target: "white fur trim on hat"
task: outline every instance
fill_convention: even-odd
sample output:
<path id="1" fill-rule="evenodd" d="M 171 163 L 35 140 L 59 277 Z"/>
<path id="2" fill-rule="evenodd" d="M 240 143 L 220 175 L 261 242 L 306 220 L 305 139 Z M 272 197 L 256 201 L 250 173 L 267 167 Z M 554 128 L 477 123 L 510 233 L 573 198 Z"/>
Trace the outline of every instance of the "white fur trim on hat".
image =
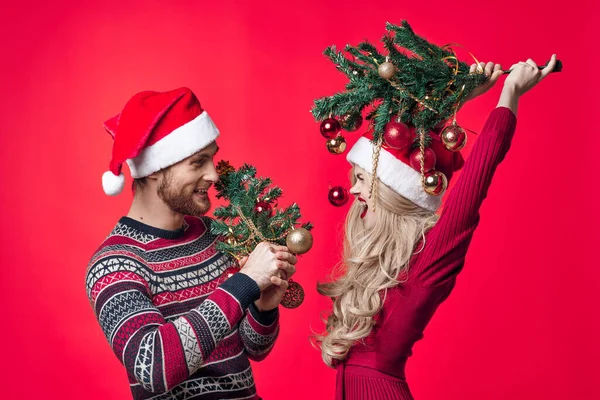
<path id="1" fill-rule="evenodd" d="M 174 130 L 166 136 L 152 145 L 145 148 L 137 157 L 127 160 L 132 176 L 135 179 L 146 177 L 153 173 L 175 164 L 196 153 L 206 147 L 216 139 L 219 135 L 219 131 L 207 112 L 203 111 L 198 117 Z"/>
<path id="2" fill-rule="evenodd" d="M 426 193 L 422 186 L 421 177 L 420 173 L 382 148 L 380 152 L 378 164 L 377 176 L 382 182 L 407 199 L 419 206 L 431 211 L 436 211 L 441 204 L 442 196 L 433 196 Z M 347 156 L 348 161 L 362 168 L 372 175 L 373 151 L 374 147 L 370 140 L 365 137 L 360 137 Z"/>
<path id="3" fill-rule="evenodd" d="M 102 177 L 102 186 L 105 194 L 111 196 L 115 196 L 121 193 L 124 187 L 125 179 L 122 173 L 117 176 L 110 171 L 106 171 Z"/>

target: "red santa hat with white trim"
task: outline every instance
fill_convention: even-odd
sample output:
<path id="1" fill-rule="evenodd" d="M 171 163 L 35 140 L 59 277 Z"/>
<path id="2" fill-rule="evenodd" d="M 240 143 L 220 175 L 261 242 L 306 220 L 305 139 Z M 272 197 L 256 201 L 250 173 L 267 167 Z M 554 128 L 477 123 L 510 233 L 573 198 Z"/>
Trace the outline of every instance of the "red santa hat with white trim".
<path id="1" fill-rule="evenodd" d="M 419 163 L 411 165 L 410 147 L 398 149 L 388 146 L 384 141 L 380 150 L 376 176 L 380 181 L 405 198 L 417 205 L 430 211 L 437 211 L 442 202 L 442 196 L 428 194 L 423 187 Z M 428 132 L 431 139 L 429 147 L 433 153 L 433 163 L 425 171 L 427 172 L 435 167 L 435 170 L 443 173 L 449 183 L 454 172 L 462 168 L 464 160 L 460 152 L 448 150 L 443 144 L 438 132 Z M 370 174 L 373 174 L 373 156 L 375 149 L 372 133 L 368 132 L 359 138 L 347 155 L 347 161 L 362 168 Z M 408 127 L 412 132 L 412 137 L 416 137 L 415 127 Z"/>
<path id="2" fill-rule="evenodd" d="M 155 172 L 175 164 L 203 149 L 216 140 L 219 135 L 219 131 L 192 91 L 185 87 L 165 92 L 145 91 L 134 95 L 127 103 L 121 113 L 105 122 L 104 127 L 114 140 L 109 170 L 102 176 L 102 186 L 107 195 L 118 195 L 124 187 L 124 177 L 122 173 L 122 166 L 126 161 L 129 166 L 132 177 L 136 179 L 148 176 Z"/>

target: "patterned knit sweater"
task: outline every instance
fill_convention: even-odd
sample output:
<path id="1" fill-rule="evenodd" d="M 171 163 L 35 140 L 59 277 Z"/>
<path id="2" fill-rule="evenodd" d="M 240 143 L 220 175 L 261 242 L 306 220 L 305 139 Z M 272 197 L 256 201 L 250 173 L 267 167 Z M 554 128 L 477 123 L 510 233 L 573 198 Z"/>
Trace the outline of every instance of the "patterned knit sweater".
<path id="1" fill-rule="evenodd" d="M 114 352 L 126 369 L 134 399 L 258 399 L 249 359 L 260 361 L 270 352 L 278 334 L 278 309 L 261 314 L 252 303 L 261 295 L 258 286 L 251 278 L 241 273 L 230 275 L 226 270 L 233 266 L 232 258 L 216 251 L 215 244 L 218 238 L 210 233 L 211 218 L 186 217 L 183 228 L 176 231 L 157 229 L 124 216 L 91 259 L 86 276 L 86 287 L 88 296 L 100 325 Z"/>

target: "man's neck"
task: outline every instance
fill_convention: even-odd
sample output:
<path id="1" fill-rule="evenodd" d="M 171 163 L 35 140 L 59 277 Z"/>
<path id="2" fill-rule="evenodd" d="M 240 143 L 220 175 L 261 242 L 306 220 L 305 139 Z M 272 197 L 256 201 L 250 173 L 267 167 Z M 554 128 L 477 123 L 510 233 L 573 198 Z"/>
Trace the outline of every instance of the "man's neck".
<path id="1" fill-rule="evenodd" d="M 153 227 L 171 231 L 179 229 L 183 226 L 184 215 L 175 212 L 168 207 L 158 196 L 140 191 L 134 195 L 133 201 L 127 216 L 128 217 Z"/>

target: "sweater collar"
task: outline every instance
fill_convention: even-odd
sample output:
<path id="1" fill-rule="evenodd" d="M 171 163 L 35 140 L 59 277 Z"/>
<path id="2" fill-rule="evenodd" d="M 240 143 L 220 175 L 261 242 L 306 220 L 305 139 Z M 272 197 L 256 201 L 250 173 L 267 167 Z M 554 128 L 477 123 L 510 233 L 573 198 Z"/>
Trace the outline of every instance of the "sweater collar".
<path id="1" fill-rule="evenodd" d="M 188 226 L 187 222 L 184 221 L 182 227 L 176 230 L 167 230 L 151 226 L 126 216 L 123 216 L 118 222 L 136 230 L 147 234 L 165 239 L 177 239 L 181 238 L 184 234 Z"/>

